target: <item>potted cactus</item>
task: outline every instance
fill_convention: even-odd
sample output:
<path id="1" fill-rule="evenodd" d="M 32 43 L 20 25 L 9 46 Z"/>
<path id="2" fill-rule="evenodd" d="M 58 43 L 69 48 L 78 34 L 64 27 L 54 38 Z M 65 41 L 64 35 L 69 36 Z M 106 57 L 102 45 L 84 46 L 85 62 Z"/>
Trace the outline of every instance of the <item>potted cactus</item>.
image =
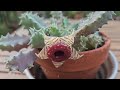
<path id="1" fill-rule="evenodd" d="M 100 68 L 100 67 L 107 59 L 109 53 L 110 41 L 109 37 L 104 34 L 104 33 L 99 31 L 99 27 L 100 28 L 105 24 L 106 24 L 108 20 L 112 19 L 112 15 L 115 14 L 111 11 L 97 11 L 89 13 L 86 18 L 81 19 L 77 21 L 72 21 L 63 15 L 61 11 L 52 11 L 51 14 L 51 18 L 46 20 L 42 17 L 40 17 L 36 14 L 34 14 L 31 12 L 25 12 L 25 13 L 21 15 L 20 19 L 21 19 L 20 23 L 25 26 L 25 28 L 29 31 L 29 35 L 19 37 L 17 34 L 13 35 L 8 34 L 7 36 L 3 36 L 0 40 L 1 45 L 1 49 L 5 50 L 6 49 L 10 51 L 14 48 L 14 50 L 18 50 L 17 54 L 13 56 L 8 60 L 7 59 L 6 67 L 10 70 L 17 70 L 23 73 L 25 69 L 29 68 L 30 71 L 34 67 L 39 67 L 40 72 L 36 72 L 37 74 L 42 76 L 48 79 L 95 79 L 97 73 Z M 28 48 L 18 49 L 17 44 L 21 44 L 18 46 L 23 46 L 27 44 L 30 46 Z M 32 23 L 27 24 L 28 21 Z M 13 40 L 9 41 L 9 39 L 10 38 Z M 35 73 L 33 72 L 31 71 L 31 73 Z M 42 75 L 39 73 L 43 73 Z M 11 48 L 10 46 L 12 46 L 12 49 Z"/>

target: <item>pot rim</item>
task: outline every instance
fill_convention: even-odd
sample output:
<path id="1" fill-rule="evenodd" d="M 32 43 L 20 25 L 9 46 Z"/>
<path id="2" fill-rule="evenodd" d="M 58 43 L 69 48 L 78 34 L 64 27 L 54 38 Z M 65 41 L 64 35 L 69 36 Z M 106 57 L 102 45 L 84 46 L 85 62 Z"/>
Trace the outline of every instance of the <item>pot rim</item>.
<path id="1" fill-rule="evenodd" d="M 110 58 L 109 62 L 111 62 L 112 66 L 111 64 L 112 67 L 110 75 L 105 79 L 115 79 L 115 78 L 117 74 L 119 65 L 117 59 L 112 51 L 109 51 L 109 58 Z M 29 79 L 35 79 L 30 72 L 30 71 L 27 67 L 27 70 L 26 68 L 24 72 L 25 74 L 28 78 Z"/>

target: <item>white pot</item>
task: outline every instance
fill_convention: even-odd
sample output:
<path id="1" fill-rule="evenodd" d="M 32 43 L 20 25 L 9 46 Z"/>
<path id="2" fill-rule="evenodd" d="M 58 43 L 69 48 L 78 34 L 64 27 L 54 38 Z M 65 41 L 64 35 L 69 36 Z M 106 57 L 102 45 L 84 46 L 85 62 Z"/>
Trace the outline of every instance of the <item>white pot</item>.
<path id="1" fill-rule="evenodd" d="M 113 51 L 109 51 L 109 56 L 107 61 L 106 59 L 106 62 L 102 65 L 101 66 L 101 67 L 96 77 L 96 79 L 115 79 L 118 71 L 118 62 L 115 56 L 112 52 Z M 28 78 L 29 79 L 35 79 L 32 75 L 29 69 L 26 69 L 24 72 Z"/>

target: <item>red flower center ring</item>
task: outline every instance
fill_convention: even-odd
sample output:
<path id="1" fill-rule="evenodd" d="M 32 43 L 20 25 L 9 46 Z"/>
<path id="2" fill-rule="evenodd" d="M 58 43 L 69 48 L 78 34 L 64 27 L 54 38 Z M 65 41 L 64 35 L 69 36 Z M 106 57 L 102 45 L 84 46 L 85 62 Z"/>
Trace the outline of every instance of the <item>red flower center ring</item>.
<path id="1" fill-rule="evenodd" d="M 50 59 L 56 62 L 60 62 L 65 60 L 69 58 L 71 55 L 71 51 L 70 47 L 62 43 L 58 43 L 54 45 L 49 48 L 47 54 L 49 59 Z"/>

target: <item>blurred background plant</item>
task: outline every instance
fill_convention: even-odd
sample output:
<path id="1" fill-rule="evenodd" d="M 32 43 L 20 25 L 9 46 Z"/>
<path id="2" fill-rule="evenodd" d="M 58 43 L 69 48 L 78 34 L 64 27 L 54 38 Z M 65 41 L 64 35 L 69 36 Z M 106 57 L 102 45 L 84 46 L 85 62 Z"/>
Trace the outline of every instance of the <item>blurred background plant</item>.
<path id="1" fill-rule="evenodd" d="M 116 15 L 114 16 L 114 20 L 116 20 L 120 21 L 120 11 L 114 11 Z"/>
<path id="2" fill-rule="evenodd" d="M 114 11 L 116 14 L 116 16 L 120 16 L 120 11 Z"/>
<path id="3" fill-rule="evenodd" d="M 88 13 L 92 12 L 94 11 L 63 11 L 63 15 L 69 17 L 67 18 L 75 19 L 79 19 L 83 17 L 86 17 Z M 41 16 L 45 16 L 43 17 L 47 18 L 51 17 L 50 12 L 51 11 L 33 11 L 36 12 Z M 114 11 L 116 15 L 115 16 L 115 17 L 119 17 L 120 15 L 120 11 Z"/>
<path id="4" fill-rule="evenodd" d="M 19 27 L 19 21 L 20 23 L 19 18 L 19 16 L 20 14 L 26 12 L 24 11 L 0 11 L 0 36 L 3 35 L 5 35 L 9 32 L 10 33 L 14 31 Z M 85 17 L 86 17 L 87 14 L 93 11 L 63 11 L 63 15 L 69 18 L 74 19 L 79 19 Z M 47 18 L 51 17 L 50 12 L 51 11 L 33 11 L 33 13 L 36 13 L 37 12 L 39 16 L 44 16 L 47 20 Z M 115 11 L 116 15 L 114 18 L 116 20 L 120 20 L 120 11 Z M 29 24 L 30 25 L 31 25 L 31 21 L 26 21 L 25 23 Z"/>
<path id="5" fill-rule="evenodd" d="M 0 11 L 0 36 L 3 35 L 5 35 L 9 32 L 10 33 L 17 29 L 19 26 L 19 21 L 18 14 L 20 14 L 16 11 Z"/>
<path id="6" fill-rule="evenodd" d="M 91 12 L 92 11 L 63 11 L 64 15 L 68 17 L 69 18 L 75 19 L 79 19 L 83 17 L 86 17 L 87 14 Z"/>
<path id="7" fill-rule="evenodd" d="M 78 19 L 82 17 L 86 17 L 87 14 L 91 12 L 92 11 L 63 11 L 63 15 L 68 17 L 69 18 L 74 19 Z M 35 14 L 37 12 L 39 16 L 44 16 L 46 18 L 50 18 L 51 17 L 50 12 L 51 11 L 33 11 Z"/>
<path id="8" fill-rule="evenodd" d="M 75 19 L 79 19 L 83 17 L 86 17 L 87 14 L 91 12 L 92 11 L 63 11 L 63 15 L 69 17 L 67 18 Z M 40 16 L 43 16 L 47 18 L 51 17 L 50 12 L 51 11 L 40 11 L 38 12 Z"/>

